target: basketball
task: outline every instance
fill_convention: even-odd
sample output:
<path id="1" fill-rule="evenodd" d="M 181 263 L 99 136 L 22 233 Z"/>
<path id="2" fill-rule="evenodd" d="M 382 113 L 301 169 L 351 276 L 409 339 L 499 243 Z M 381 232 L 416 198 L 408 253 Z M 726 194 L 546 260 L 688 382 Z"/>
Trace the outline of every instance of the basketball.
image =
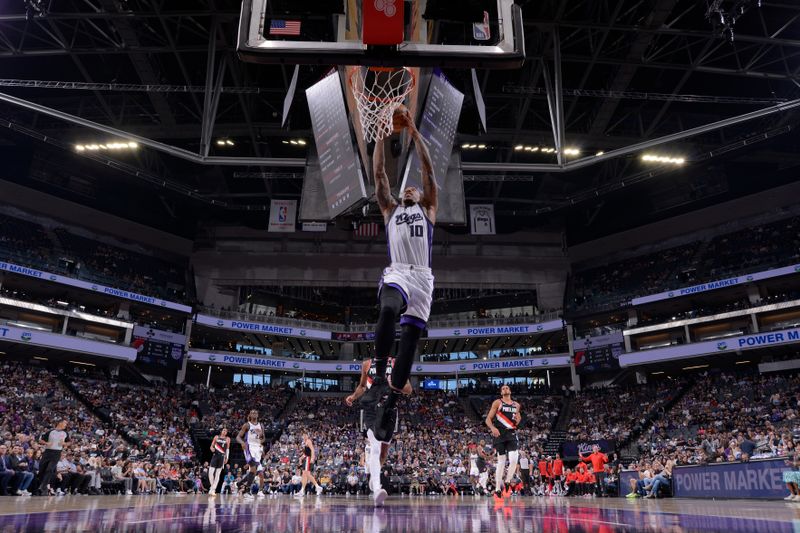
<path id="1" fill-rule="evenodd" d="M 402 103 L 394 110 L 393 117 L 393 133 L 400 133 L 406 126 L 406 122 L 405 117 L 408 113 L 408 109 Z"/>

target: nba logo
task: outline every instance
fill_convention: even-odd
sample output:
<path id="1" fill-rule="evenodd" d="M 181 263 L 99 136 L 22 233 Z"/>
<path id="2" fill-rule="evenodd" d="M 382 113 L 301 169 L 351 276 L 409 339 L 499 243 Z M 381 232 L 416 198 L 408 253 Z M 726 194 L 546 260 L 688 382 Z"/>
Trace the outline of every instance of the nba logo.
<path id="1" fill-rule="evenodd" d="M 486 11 L 484 11 L 483 22 L 473 24 L 473 36 L 474 40 L 479 41 L 486 41 L 490 40 L 491 36 L 491 32 L 489 22 L 489 13 Z"/>
<path id="2" fill-rule="evenodd" d="M 284 223 L 286 222 L 288 217 L 287 214 L 287 207 L 285 206 L 281 206 L 279 207 L 278 216 L 278 222 Z"/>

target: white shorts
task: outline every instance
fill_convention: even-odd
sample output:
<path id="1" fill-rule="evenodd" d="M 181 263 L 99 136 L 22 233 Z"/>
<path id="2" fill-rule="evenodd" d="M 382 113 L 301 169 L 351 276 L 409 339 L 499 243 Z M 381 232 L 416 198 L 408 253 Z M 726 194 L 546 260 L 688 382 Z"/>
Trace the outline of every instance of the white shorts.
<path id="1" fill-rule="evenodd" d="M 475 466 L 470 468 L 469 476 L 479 476 L 480 473 L 477 467 L 478 466 Z"/>
<path id="2" fill-rule="evenodd" d="M 248 444 L 244 451 L 247 464 L 258 464 L 260 465 L 262 457 L 263 449 L 261 445 L 252 444 Z"/>
<path id="3" fill-rule="evenodd" d="M 400 291 L 406 304 L 406 309 L 401 319 L 401 324 L 410 323 L 424 328 L 428 320 L 431 308 L 434 278 L 429 268 L 401 263 L 393 263 L 388 267 L 384 269 L 379 291 L 385 286 L 392 286 Z"/>

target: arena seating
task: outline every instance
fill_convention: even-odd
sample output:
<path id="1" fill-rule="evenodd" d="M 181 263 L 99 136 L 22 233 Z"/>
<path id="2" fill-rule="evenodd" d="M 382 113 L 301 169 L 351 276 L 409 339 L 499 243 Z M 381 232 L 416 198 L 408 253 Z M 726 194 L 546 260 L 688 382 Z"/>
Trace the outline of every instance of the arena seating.
<path id="1" fill-rule="evenodd" d="M 25 265 L 143 294 L 179 301 L 187 301 L 186 276 L 187 265 L 168 261 L 158 257 L 139 253 L 79 236 L 64 228 L 56 228 L 51 234 L 40 224 L 0 213 L 0 253 L 6 259 Z M 64 260 L 71 260 L 76 267 L 68 267 Z"/>
<path id="2" fill-rule="evenodd" d="M 800 261 L 800 239 L 798 231 L 800 227 L 800 217 L 793 217 L 768 224 L 752 227 L 714 237 L 707 241 L 698 241 L 656 252 L 573 273 L 568 288 L 566 301 L 567 311 L 572 314 L 613 309 L 625 304 L 632 298 L 676 288 L 796 263 Z"/>
<path id="3" fill-rule="evenodd" d="M 633 431 L 644 424 L 648 418 L 672 398 L 678 384 L 674 382 L 666 382 L 661 384 L 630 387 L 624 389 L 616 388 L 587 389 L 579 392 L 573 401 L 573 409 L 567 432 L 568 440 L 592 440 L 609 439 L 621 444 L 627 441 Z"/>
<path id="4" fill-rule="evenodd" d="M 785 455 L 794 432 L 800 429 L 800 375 L 731 373 L 708 372 L 698 378 L 689 391 L 662 417 L 656 420 L 652 428 L 638 439 L 638 446 L 644 460 L 649 460 L 662 455 L 670 454 L 679 457 L 683 464 L 737 460 L 741 457 L 740 443 L 748 434 L 757 447 L 752 457 L 767 457 Z"/>

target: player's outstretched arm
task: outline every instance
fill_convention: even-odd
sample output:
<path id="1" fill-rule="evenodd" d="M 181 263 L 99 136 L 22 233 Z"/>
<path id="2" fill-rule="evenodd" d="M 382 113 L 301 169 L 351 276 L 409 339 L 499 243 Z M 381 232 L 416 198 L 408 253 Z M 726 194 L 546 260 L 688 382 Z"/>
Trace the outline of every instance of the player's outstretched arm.
<path id="1" fill-rule="evenodd" d="M 411 121 L 409 128 L 416 150 L 421 162 L 422 171 L 423 196 L 420 202 L 422 206 L 426 209 L 428 217 L 431 222 L 435 224 L 438 207 L 438 189 L 436 183 L 432 162 L 426 141 Z"/>
<path id="2" fill-rule="evenodd" d="M 360 380 L 358 385 L 352 394 L 346 397 L 345 400 L 346 405 L 350 406 L 361 397 L 363 396 L 366 391 L 366 387 L 369 369 L 371 365 L 370 361 L 368 359 L 362 362 Z"/>
<path id="3" fill-rule="evenodd" d="M 494 426 L 493 421 L 494 418 L 500 405 L 500 400 L 495 400 L 492 405 L 490 410 L 485 420 L 485 423 L 490 430 L 493 437 L 499 437 L 500 434 L 498 429 Z"/>
<path id="4" fill-rule="evenodd" d="M 377 201 L 386 222 L 397 204 L 391 193 L 391 189 L 385 167 L 384 141 L 380 138 L 375 144 L 373 155 L 373 171 L 375 182 L 375 191 Z"/>

